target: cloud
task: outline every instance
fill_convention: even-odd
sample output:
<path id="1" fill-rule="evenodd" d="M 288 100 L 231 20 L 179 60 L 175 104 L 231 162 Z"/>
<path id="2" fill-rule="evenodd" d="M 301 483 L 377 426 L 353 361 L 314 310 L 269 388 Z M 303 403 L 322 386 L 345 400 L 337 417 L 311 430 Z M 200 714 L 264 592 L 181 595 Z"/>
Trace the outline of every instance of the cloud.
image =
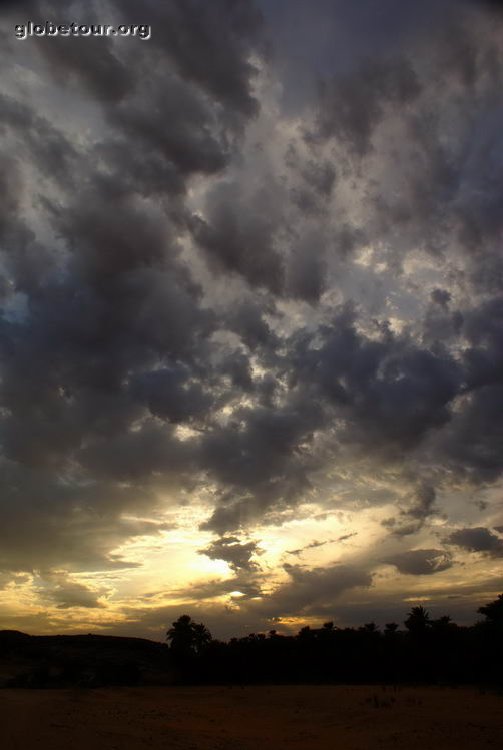
<path id="1" fill-rule="evenodd" d="M 154 0 L 148 0 L 144 7 L 145 17 L 149 17 L 149 22 L 155 30 L 152 36 L 152 43 L 159 47 L 164 58 L 175 67 L 182 79 L 206 91 L 224 105 L 245 116 L 256 114 L 258 104 L 251 91 L 251 81 L 256 70 L 249 58 L 255 46 L 259 41 L 262 28 L 262 16 L 254 4 L 245 0 L 229 3 L 224 0 L 217 0 L 209 5 L 202 0 L 191 0 L 187 3 L 171 0 L 160 5 Z M 133 17 L 136 12 L 136 4 L 130 0 L 115 3 L 122 13 L 129 11 Z"/>
<path id="2" fill-rule="evenodd" d="M 447 571 L 451 559 L 431 541 L 434 515 L 462 518 L 468 493 L 492 489 L 502 477 L 500 415 L 503 404 L 501 217 L 502 115 L 497 102 L 502 83 L 499 20 L 479 3 L 380 3 L 315 0 L 312 8 L 298 2 L 148 0 L 142 9 L 152 28 L 152 39 L 35 39 L 21 43 L 5 37 L 6 72 L 1 85 L 2 139 L 0 194 L 0 322 L 1 566 L 4 571 L 69 570 L 70 583 L 60 580 L 61 603 L 70 600 L 74 572 L 140 565 L 116 553 L 129 540 L 163 531 L 162 511 L 190 501 L 206 513 L 199 530 L 218 533 L 218 540 L 197 544 L 202 554 L 227 561 L 249 593 L 263 590 L 268 566 L 257 569 L 261 527 L 294 519 L 301 505 L 316 504 L 319 512 L 355 511 L 354 529 L 366 507 L 395 506 L 381 522 L 393 543 L 403 544 L 392 565 L 416 575 Z M 323 612 L 335 596 L 370 584 L 370 572 L 346 563 L 325 569 L 286 568 L 290 580 L 264 600 L 264 618 L 276 612 Z M 81 3 L 32 2 L 22 7 L 26 17 L 97 15 L 99 8 Z M 138 21 L 136 2 L 103 2 L 98 12 L 124 23 Z M 450 543 L 485 544 L 482 536 L 463 536 L 462 528 Z M 7 28 L 20 6 L 2 3 Z M 499 540 L 490 531 L 485 551 L 499 555 Z M 404 549 L 415 533 L 424 549 Z M 208 590 L 226 592 L 221 582 Z"/>
<path id="3" fill-rule="evenodd" d="M 457 546 L 471 552 L 482 552 L 494 557 L 503 557 L 503 540 L 488 529 L 483 527 L 474 527 L 459 529 L 453 532 L 446 538 L 446 542 Z"/>
<path id="4" fill-rule="evenodd" d="M 300 548 L 292 550 L 286 550 L 286 553 L 292 555 L 299 556 L 305 551 L 311 549 L 316 549 L 327 544 L 331 544 L 345 541 L 357 535 L 357 532 L 352 532 L 354 533 L 345 534 L 335 539 L 331 539 L 322 541 L 315 540 L 312 542 Z"/>
<path id="5" fill-rule="evenodd" d="M 253 541 L 242 543 L 238 537 L 232 536 L 225 536 L 213 542 L 206 548 L 199 550 L 199 554 L 205 555 L 211 559 L 226 561 L 231 569 L 236 573 L 243 571 L 253 572 L 259 569 L 258 563 L 250 558 L 255 555 L 260 554 L 260 547 Z"/>
<path id="6" fill-rule="evenodd" d="M 17 586 L 29 582 L 29 576 L 22 574 L 18 574 L 11 572 L 3 573 L 5 572 L 0 572 L 0 591 L 7 589 L 11 585 Z"/>
<path id="7" fill-rule="evenodd" d="M 334 137 L 362 157 L 372 148 L 372 133 L 383 116 L 386 106 L 404 107 L 420 94 L 420 87 L 415 74 L 407 59 L 375 63 L 364 63 L 356 73 L 352 72 L 348 77 L 338 76 L 330 82 L 324 81 L 320 88 L 319 109 L 315 132 L 309 137 L 326 139 Z"/>
<path id="8" fill-rule="evenodd" d="M 192 220 L 192 228 L 195 239 L 206 253 L 211 266 L 218 272 L 225 271 L 242 275 L 252 286 L 263 286 L 274 292 L 280 292 L 284 283 L 284 272 L 282 259 L 276 248 L 276 231 L 281 225 L 275 192 L 265 187 L 251 196 L 245 195 L 240 185 L 233 183 L 219 183 L 209 195 L 204 218 L 195 215 Z"/>
<path id="9" fill-rule="evenodd" d="M 383 561 L 395 566 L 400 573 L 411 575 L 430 575 L 441 572 L 448 569 L 453 565 L 450 554 L 442 550 L 434 549 L 420 549 L 416 550 L 410 550 L 390 556 Z"/>
<path id="10" fill-rule="evenodd" d="M 409 499 L 409 503 L 406 507 L 401 509 L 399 514 L 383 520 L 382 524 L 385 528 L 389 528 L 394 536 L 403 537 L 416 533 L 422 528 L 429 518 L 437 512 L 434 505 L 436 498 L 436 493 L 435 488 L 423 481 L 414 491 Z"/>
<path id="11" fill-rule="evenodd" d="M 501 461 L 499 447 L 501 446 L 502 430 L 501 424 L 495 417 L 503 405 L 503 384 L 482 387 L 473 393 L 466 399 L 463 410 L 458 413 L 446 433 L 442 448 L 446 460 L 457 474 L 467 476 L 475 482 L 493 481 L 501 475 L 503 468 Z"/>
<path id="12" fill-rule="evenodd" d="M 41 575 L 35 582 L 35 589 L 39 597 L 43 600 L 51 602 L 59 609 L 70 609 L 76 607 L 88 608 L 91 609 L 104 607 L 104 603 L 100 599 L 104 592 L 103 591 L 97 592 L 63 573 L 52 572 Z"/>
<path id="13" fill-rule="evenodd" d="M 284 584 L 261 602 L 255 605 L 257 610 L 264 614 L 280 616 L 297 615 L 312 615 L 321 614 L 334 607 L 337 600 L 346 591 L 360 587 L 369 588 L 372 583 L 372 575 L 366 571 L 352 565 L 335 565 L 324 568 L 314 568 L 306 571 L 303 566 L 286 564 L 284 568 L 291 580 Z"/>

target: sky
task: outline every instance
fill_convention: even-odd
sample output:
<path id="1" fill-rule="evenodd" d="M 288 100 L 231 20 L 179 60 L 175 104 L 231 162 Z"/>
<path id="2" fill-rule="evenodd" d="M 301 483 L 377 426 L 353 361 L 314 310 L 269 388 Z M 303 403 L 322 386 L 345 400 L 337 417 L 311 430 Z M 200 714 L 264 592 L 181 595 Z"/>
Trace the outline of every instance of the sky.
<path id="1" fill-rule="evenodd" d="M 0 627 L 35 633 L 102 632 L 162 639 L 171 622 L 186 612 L 220 638 L 273 629 L 286 633 L 330 620 L 339 626 L 402 621 L 411 607 L 422 603 L 435 617 L 448 613 L 459 623 L 475 622 L 477 608 L 503 591 L 503 3 L 468 0 L 358 0 L 106 0 L 67 2 L 0 2 L 1 69 L 0 112 Z M 56 24 L 149 24 L 151 37 L 15 37 L 15 25 L 49 21 Z"/>

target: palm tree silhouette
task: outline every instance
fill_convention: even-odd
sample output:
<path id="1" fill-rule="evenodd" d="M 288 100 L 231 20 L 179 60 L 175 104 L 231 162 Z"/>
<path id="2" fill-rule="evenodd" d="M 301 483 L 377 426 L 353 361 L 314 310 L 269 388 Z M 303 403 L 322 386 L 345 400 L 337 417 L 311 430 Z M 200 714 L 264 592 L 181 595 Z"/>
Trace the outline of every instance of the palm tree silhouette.
<path id="1" fill-rule="evenodd" d="M 182 615 L 176 621 L 172 623 L 172 627 L 166 633 L 167 640 L 169 641 L 171 650 L 175 653 L 182 655 L 198 654 L 211 642 L 212 638 L 211 634 L 203 623 L 195 623 L 189 615 Z"/>
<path id="2" fill-rule="evenodd" d="M 416 635 L 423 634 L 428 628 L 430 624 L 430 617 L 428 611 L 421 606 L 417 606 L 412 608 L 407 618 L 404 622 L 406 627 L 412 635 Z"/>

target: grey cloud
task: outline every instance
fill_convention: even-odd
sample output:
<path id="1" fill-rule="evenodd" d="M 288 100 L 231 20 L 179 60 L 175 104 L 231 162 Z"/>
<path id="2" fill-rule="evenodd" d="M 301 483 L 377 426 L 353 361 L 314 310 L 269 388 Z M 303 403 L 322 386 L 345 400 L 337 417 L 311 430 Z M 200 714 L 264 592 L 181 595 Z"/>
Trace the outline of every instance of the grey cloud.
<path id="1" fill-rule="evenodd" d="M 252 556 L 260 553 L 260 549 L 256 542 L 251 541 L 243 543 L 238 537 L 230 536 L 225 536 L 213 542 L 206 548 L 199 550 L 199 554 L 205 555 L 211 559 L 222 560 L 227 561 L 232 570 L 237 573 L 242 570 L 251 572 L 259 569 L 258 563 L 252 560 Z"/>
<path id="2" fill-rule="evenodd" d="M 493 533 L 489 529 L 482 527 L 475 527 L 473 528 L 466 528 L 455 531 L 448 536 L 446 540 L 449 543 L 457 546 L 471 552 L 483 552 L 495 557 L 503 557 L 503 539 Z"/>
<path id="3" fill-rule="evenodd" d="M 203 527 L 222 534 L 203 554 L 221 555 L 249 578 L 256 550 L 230 534 L 241 526 L 281 520 L 316 493 L 320 477 L 344 473 L 344 461 L 365 458 L 363 472 L 387 471 L 413 488 L 386 527 L 403 539 L 423 528 L 437 511 L 433 481 L 439 492 L 461 478 L 478 486 L 501 477 L 502 347 L 501 262 L 497 251 L 501 226 L 501 113 L 496 105 L 501 81 L 494 19 L 470 25 L 459 3 L 381 3 L 317 2 L 318 15 L 301 3 L 283 4 L 284 37 L 279 34 L 280 5 L 264 8 L 268 29 L 255 5 L 244 0 L 171 0 L 143 4 L 153 31 L 151 41 L 34 40 L 30 53 L 46 62 L 38 70 L 25 58 L 19 86 L 8 74 L 0 101 L 5 137 L 0 202 L 2 317 L 0 321 L 2 482 L 1 562 L 4 569 L 115 567 L 130 564 L 110 552 L 131 537 L 157 533 L 161 526 L 131 519 L 156 512 L 156 490 L 168 488 L 174 498 L 204 487 L 216 500 Z M 322 612 L 334 593 L 369 583 L 369 572 L 341 567 L 308 572 L 290 567 L 290 582 L 267 601 L 268 610 Z M 398 559 L 403 569 L 437 571 L 448 559 L 423 556 L 440 550 L 414 550 L 423 554 Z M 311 61 L 308 74 L 325 81 L 315 102 L 313 85 L 296 78 L 297 54 Z M 85 108 L 85 132 L 76 139 L 63 115 L 74 104 Z M 135 2 L 113 3 L 122 23 L 138 13 Z M 8 61 L 19 62 L 27 43 L 5 45 Z M 262 43 L 268 32 L 277 55 L 266 56 Z M 41 81 L 47 83 L 48 100 L 32 95 Z M 277 80 L 285 86 L 283 99 L 270 83 Z M 71 85 L 61 90 L 58 77 L 66 73 Z M 334 44 L 334 33 L 348 34 L 344 44 Z M 30 12 L 59 5 L 30 4 Z M 376 303 L 368 285 L 380 289 Z"/>
<path id="4" fill-rule="evenodd" d="M 383 116 L 386 106 L 404 106 L 418 96 L 421 88 L 408 59 L 363 63 L 358 71 L 345 77 L 339 76 L 330 81 L 323 81 L 320 87 L 319 108 L 316 131 L 310 137 L 327 139 L 334 137 L 349 145 L 358 155 L 365 155 L 371 148 L 373 131 Z"/>
<path id="5" fill-rule="evenodd" d="M 436 499 L 436 492 L 435 488 L 425 481 L 418 485 L 407 499 L 407 503 L 405 507 L 400 509 L 399 513 L 382 521 L 382 526 L 389 529 L 394 537 L 405 537 L 416 533 L 421 530 L 429 518 L 437 513 L 437 509 L 434 504 Z"/>
<path id="6" fill-rule="evenodd" d="M 183 81 L 168 76 L 160 82 L 151 84 L 152 91 L 142 92 L 136 100 L 128 101 L 107 113 L 111 122 L 118 131 L 123 132 L 127 141 L 136 143 L 148 157 L 152 153 L 171 164 L 183 175 L 200 172 L 210 174 L 222 170 L 228 159 L 228 147 L 217 116 L 211 104 L 203 95 L 188 88 Z M 157 103 L 147 108 L 146 93 Z"/>
<path id="7" fill-rule="evenodd" d="M 246 116 L 257 113 L 258 104 L 251 91 L 251 81 L 256 71 L 249 60 L 252 50 L 260 44 L 260 35 L 262 28 L 262 17 L 255 5 L 247 0 L 232 2 L 228 0 L 216 0 L 210 4 L 200 0 L 190 0 L 186 3 L 179 0 L 169 0 L 161 5 L 153 0 L 149 0 L 144 6 L 143 12 L 153 29 L 151 43 L 161 48 L 163 54 L 176 68 L 184 80 L 192 82 L 208 92 L 223 104 Z M 136 4 L 130 0 L 115 3 L 121 12 L 128 11 L 136 15 Z"/>
<path id="8" fill-rule="evenodd" d="M 303 246 L 298 247 L 289 259 L 288 268 L 287 286 L 288 292 L 292 297 L 301 299 L 311 303 L 316 303 L 327 287 L 326 274 L 326 266 L 324 258 L 323 242 L 315 236 L 307 238 Z"/>
<path id="9" fill-rule="evenodd" d="M 473 4 L 482 8 L 487 7 L 487 8 L 497 12 L 503 10 L 503 3 L 499 0 L 470 0 Z"/>
<path id="10" fill-rule="evenodd" d="M 434 487 L 425 483 L 424 483 L 418 487 L 413 503 L 407 510 L 407 514 L 413 518 L 421 520 L 435 512 L 434 505 L 436 494 Z"/>
<path id="11" fill-rule="evenodd" d="M 1 488 L 3 501 L 2 512 L 0 568 L 4 570 L 29 571 L 36 569 L 65 568 L 69 570 L 101 570 L 136 567 L 137 563 L 129 561 L 112 551 L 129 538 L 147 534 L 155 535 L 163 530 L 163 526 L 156 523 L 122 518 L 129 511 L 133 517 L 143 506 L 144 512 L 153 511 L 156 505 L 155 497 L 145 488 L 140 492 L 139 488 L 98 481 L 59 476 L 52 470 L 31 469 L 18 463 L 3 460 Z"/>
<path id="12" fill-rule="evenodd" d="M 262 346 L 265 351 L 274 349 L 279 343 L 279 339 L 273 331 L 266 319 L 265 314 L 273 312 L 274 308 L 266 301 L 260 304 L 260 301 L 245 300 L 231 311 L 226 322 L 227 327 L 238 335 L 246 346 L 252 351 Z"/>
<path id="13" fill-rule="evenodd" d="M 249 359 L 243 352 L 237 350 L 227 355 L 222 365 L 223 371 L 230 376 L 232 385 L 242 392 L 249 392 L 253 390 L 254 386 Z"/>
<path id="14" fill-rule="evenodd" d="M 369 588 L 372 583 L 372 575 L 366 571 L 350 565 L 337 565 L 324 568 L 315 568 L 311 570 L 305 570 L 302 566 L 286 565 L 284 567 L 291 580 L 278 588 L 275 592 L 261 602 L 255 605 L 260 612 L 284 616 L 295 614 L 308 615 L 315 615 L 334 607 L 337 600 L 345 591 L 360 587 Z"/>
<path id="15" fill-rule="evenodd" d="M 316 409 L 300 408 L 295 410 L 258 407 L 254 409 L 244 409 L 234 417 L 238 420 L 224 427 L 215 428 L 204 436 L 201 442 L 201 463 L 219 483 L 228 488 L 223 500 L 210 519 L 201 527 L 222 533 L 264 516 L 273 506 L 280 507 L 285 504 L 294 504 L 301 494 L 309 485 L 306 473 L 306 466 L 310 460 L 309 453 L 301 450 L 300 445 L 309 440 L 311 432 L 319 423 L 320 417 Z"/>
<path id="16" fill-rule="evenodd" d="M 350 306 L 345 306 L 334 319 L 332 325 L 320 327 L 321 346 L 315 349 L 311 344 L 311 337 L 298 337 L 293 359 L 295 383 L 305 386 L 308 393 L 314 391 L 340 410 L 348 420 L 348 437 L 363 443 L 389 444 L 400 443 L 401 448 L 418 443 L 427 431 L 448 422 L 450 418 L 449 405 L 461 386 L 461 374 L 459 366 L 449 354 L 420 348 L 412 341 L 385 333 L 380 337 L 367 337 L 355 329 L 356 311 Z"/>
<path id="17" fill-rule="evenodd" d="M 300 556 L 305 550 L 318 548 L 327 544 L 333 543 L 336 540 L 332 540 L 320 541 L 314 540 L 314 541 L 300 548 L 292 550 L 286 550 L 286 553 L 292 555 L 296 556 Z"/>
<path id="18" fill-rule="evenodd" d="M 73 579 L 64 573 L 56 572 L 45 572 L 35 579 L 35 590 L 38 596 L 44 600 L 52 603 L 59 609 L 70 609 L 75 607 L 92 608 L 102 608 L 104 605 L 100 598 L 103 592 L 97 592 Z"/>
<path id="19" fill-rule="evenodd" d="M 322 541 L 315 540 L 312 542 L 300 548 L 292 550 L 286 550 L 287 554 L 299 556 L 305 551 L 311 549 L 315 549 L 326 545 L 345 541 L 357 535 L 357 532 L 352 532 L 354 533 L 345 534 L 335 539 L 331 539 Z"/>
<path id="20" fill-rule="evenodd" d="M 137 399 L 147 404 L 151 413 L 163 419 L 167 419 L 174 423 L 185 422 L 204 414 L 209 410 L 212 402 L 211 396 L 203 391 L 200 383 L 194 383 L 190 381 L 190 370 L 179 365 L 171 368 L 163 368 L 139 374 L 131 383 L 131 391 Z"/>
<path id="21" fill-rule="evenodd" d="M 503 383 L 503 298 L 501 294 L 482 303 L 479 307 L 465 313 L 463 331 L 471 345 L 465 352 L 465 358 L 467 370 L 468 388 L 478 388 L 482 386 L 499 384 Z"/>
<path id="22" fill-rule="evenodd" d="M 444 459 L 457 474 L 469 477 L 476 483 L 493 481 L 500 476 L 503 468 L 501 460 L 503 433 L 501 422 L 496 415 L 501 414 L 503 407 L 503 385 L 493 385 L 480 388 L 467 398 L 464 409 L 453 419 L 439 446 Z"/>
<path id="23" fill-rule="evenodd" d="M 235 592 L 240 592 L 241 596 L 237 597 L 240 603 L 262 595 L 262 591 L 260 583 L 257 579 L 250 576 L 249 571 L 245 571 L 245 574 L 239 574 L 232 578 L 224 580 L 211 580 L 200 583 L 195 583 L 191 584 L 190 588 L 185 588 L 174 592 L 176 596 L 190 600 L 194 600 L 199 603 L 204 601 L 213 599 L 220 596 L 228 596 Z"/>
<path id="24" fill-rule="evenodd" d="M 435 288 L 431 294 L 431 298 L 433 302 L 434 302 L 443 308 L 446 308 L 451 300 L 451 294 L 446 289 Z"/>
<path id="25" fill-rule="evenodd" d="M 177 440 L 172 431 L 168 427 L 151 422 L 146 422 L 138 430 L 126 432 L 113 438 L 97 440 L 87 447 L 83 448 L 78 457 L 81 465 L 91 472 L 93 476 L 108 478 L 118 481 L 132 480 L 141 482 L 159 472 L 163 473 L 168 480 L 171 474 L 183 483 L 183 478 L 194 466 L 194 451 L 190 444 Z"/>
<path id="26" fill-rule="evenodd" d="M 26 150 L 31 161 L 38 166 L 44 178 L 59 179 L 68 187 L 72 182 L 71 168 L 74 164 L 78 151 L 68 140 L 61 131 L 45 118 L 39 115 L 24 103 L 4 94 L 0 94 L 0 111 L 2 115 L 2 129 L 8 129 L 17 142 L 20 155 Z M 15 189 L 10 192 L 10 201 L 15 196 Z"/>
<path id="27" fill-rule="evenodd" d="M 383 561 L 395 566 L 400 573 L 412 575 L 431 575 L 449 569 L 453 565 L 450 554 L 442 550 L 434 549 L 419 549 L 398 553 L 387 558 Z"/>
<path id="28" fill-rule="evenodd" d="M 277 197 L 274 191 L 265 186 L 251 197 L 244 195 L 240 185 L 227 182 L 216 186 L 209 197 L 205 217 L 194 216 L 192 220 L 192 230 L 195 238 L 205 252 L 211 267 L 217 272 L 226 271 L 240 275 L 253 286 L 263 287 L 277 293 L 283 289 L 284 281 L 284 270 L 282 258 L 278 251 L 276 234 L 281 224 L 278 214 Z"/>
<path id="29" fill-rule="evenodd" d="M 290 190 L 290 196 L 292 201 L 305 216 L 321 217 L 327 210 L 334 192 L 337 180 L 337 171 L 332 161 L 321 159 L 306 159 L 301 157 L 295 144 L 291 143 L 286 153 L 285 162 L 292 172 L 294 183 Z"/>
<path id="30" fill-rule="evenodd" d="M 117 102 L 126 97 L 137 84 L 136 70 L 127 65 L 116 56 L 108 39 L 89 37 L 75 37 L 70 40 L 60 36 L 53 37 L 38 37 L 35 41 L 38 50 L 51 67 L 51 72 L 58 84 L 69 88 L 79 82 L 94 97 L 104 102 Z M 86 23 L 103 23 L 103 18 L 98 19 L 87 16 Z"/>

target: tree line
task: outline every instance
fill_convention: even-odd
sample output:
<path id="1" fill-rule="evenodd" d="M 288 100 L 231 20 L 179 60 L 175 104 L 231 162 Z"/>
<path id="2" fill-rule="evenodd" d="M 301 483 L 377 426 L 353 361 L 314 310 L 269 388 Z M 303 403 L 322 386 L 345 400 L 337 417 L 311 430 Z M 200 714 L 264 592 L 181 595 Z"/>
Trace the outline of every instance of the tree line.
<path id="1" fill-rule="evenodd" d="M 423 606 L 412 607 L 400 629 L 399 623 L 389 622 L 381 631 L 373 621 L 358 627 L 336 627 L 333 622 L 326 622 L 319 628 L 305 626 L 295 635 L 285 635 L 272 630 L 267 633 L 254 633 L 227 641 L 214 639 L 205 624 L 193 621 L 186 613 L 177 619 L 166 633 L 171 660 L 179 682 L 194 683 L 248 684 L 253 683 L 371 683 L 486 684 L 503 685 L 503 595 L 476 610 L 484 618 L 471 626 L 459 626 L 447 615 L 434 620 Z"/>

